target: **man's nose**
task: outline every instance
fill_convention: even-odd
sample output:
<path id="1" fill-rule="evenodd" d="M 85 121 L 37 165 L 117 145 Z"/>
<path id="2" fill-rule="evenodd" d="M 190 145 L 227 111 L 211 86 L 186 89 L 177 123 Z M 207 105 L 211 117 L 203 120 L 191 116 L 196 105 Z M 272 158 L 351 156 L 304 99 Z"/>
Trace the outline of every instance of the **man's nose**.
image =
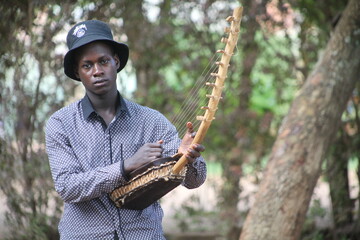
<path id="1" fill-rule="evenodd" d="M 96 63 L 94 65 L 94 76 L 102 75 L 104 72 L 103 67 L 100 65 L 102 64 Z"/>

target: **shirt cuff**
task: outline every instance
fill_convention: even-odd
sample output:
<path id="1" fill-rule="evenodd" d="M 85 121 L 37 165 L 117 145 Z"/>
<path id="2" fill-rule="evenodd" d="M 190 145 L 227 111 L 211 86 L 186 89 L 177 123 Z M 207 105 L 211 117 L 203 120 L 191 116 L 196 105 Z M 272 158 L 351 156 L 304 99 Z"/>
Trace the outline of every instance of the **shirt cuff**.
<path id="1" fill-rule="evenodd" d="M 125 173 L 124 165 L 124 161 L 120 161 L 120 172 L 123 178 L 127 183 L 130 179 Z"/>
<path id="2" fill-rule="evenodd" d="M 111 190 L 112 190 L 122 184 L 126 183 L 127 180 L 126 179 L 123 173 L 123 167 L 121 162 L 116 162 L 116 163 L 106 166 L 103 170 L 108 174 L 107 177 L 107 179 L 110 183 L 112 189 L 108 189 Z"/>

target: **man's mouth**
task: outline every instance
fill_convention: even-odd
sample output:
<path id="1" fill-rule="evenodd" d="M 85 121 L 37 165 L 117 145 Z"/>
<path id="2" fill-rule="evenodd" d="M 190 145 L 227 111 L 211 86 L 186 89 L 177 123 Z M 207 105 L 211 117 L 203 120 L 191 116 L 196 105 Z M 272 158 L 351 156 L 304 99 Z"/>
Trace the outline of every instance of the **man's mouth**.
<path id="1" fill-rule="evenodd" d="M 105 83 L 106 82 L 108 81 L 105 79 L 98 79 L 100 80 L 96 80 L 94 83 L 94 85 L 101 85 Z"/>

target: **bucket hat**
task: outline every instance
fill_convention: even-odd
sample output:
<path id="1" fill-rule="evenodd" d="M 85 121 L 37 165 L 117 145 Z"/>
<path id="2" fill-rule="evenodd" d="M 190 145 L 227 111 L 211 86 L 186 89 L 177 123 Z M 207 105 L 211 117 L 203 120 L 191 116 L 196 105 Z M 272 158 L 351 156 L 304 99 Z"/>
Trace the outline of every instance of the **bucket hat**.
<path id="1" fill-rule="evenodd" d="M 75 80 L 80 81 L 80 79 L 76 77 L 74 70 L 75 63 L 74 60 L 74 56 L 75 50 L 89 43 L 100 40 L 109 42 L 113 47 L 116 54 L 118 55 L 120 62 L 119 69 L 118 67 L 117 72 L 119 72 L 124 68 L 127 62 L 129 55 L 129 49 L 127 45 L 113 40 L 113 35 L 109 26 L 105 23 L 101 21 L 97 20 L 89 20 L 78 23 L 69 30 L 67 37 L 67 45 L 69 49 L 64 58 L 64 71 L 67 76 Z"/>

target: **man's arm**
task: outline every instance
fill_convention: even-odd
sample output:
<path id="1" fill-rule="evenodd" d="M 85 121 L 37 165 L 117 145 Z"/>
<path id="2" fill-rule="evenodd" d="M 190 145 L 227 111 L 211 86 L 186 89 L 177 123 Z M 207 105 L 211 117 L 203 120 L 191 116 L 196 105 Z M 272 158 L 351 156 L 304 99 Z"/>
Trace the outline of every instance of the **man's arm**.
<path id="1" fill-rule="evenodd" d="M 48 156 L 52 175 L 56 191 L 65 202 L 77 202 L 84 201 L 99 197 L 104 194 L 112 191 L 116 187 L 126 182 L 124 177 L 121 163 L 119 162 L 103 167 L 99 167 L 89 171 L 84 171 L 77 158 L 70 143 L 66 131 L 60 118 L 52 117 L 47 121 L 46 132 L 46 148 Z"/>
<path id="2" fill-rule="evenodd" d="M 145 164 L 149 162 L 158 158 L 161 158 L 163 149 L 162 150 L 162 146 L 163 140 L 159 140 L 158 142 L 154 143 L 147 143 L 142 146 L 133 156 L 128 159 L 124 160 L 124 170 L 125 174 L 127 174 Z"/>

